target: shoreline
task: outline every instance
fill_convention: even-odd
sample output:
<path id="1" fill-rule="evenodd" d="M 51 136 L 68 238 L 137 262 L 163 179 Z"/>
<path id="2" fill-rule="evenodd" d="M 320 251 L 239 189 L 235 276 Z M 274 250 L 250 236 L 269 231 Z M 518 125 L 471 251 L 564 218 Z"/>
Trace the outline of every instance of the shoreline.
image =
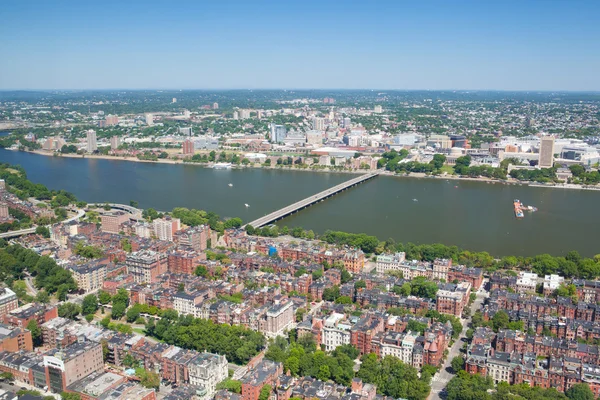
<path id="1" fill-rule="evenodd" d="M 461 181 L 466 181 L 506 185 L 511 186 L 526 186 L 534 188 L 562 189 L 573 190 L 600 191 L 600 186 L 594 187 L 586 187 L 582 185 L 572 184 L 554 184 L 548 185 L 535 182 L 523 182 L 511 179 L 509 180 L 501 180 L 483 177 L 478 178 L 464 177 L 453 175 L 428 175 L 424 173 L 397 174 L 387 171 L 383 171 L 380 175 L 401 178 L 432 179 L 438 180 L 443 179 Z M 56 155 L 44 150 L 23 151 L 48 157 L 60 157 L 82 159 L 94 159 L 135 162 L 144 163 L 152 163 L 174 165 L 191 165 L 209 169 L 213 169 L 215 162 L 207 163 L 201 163 L 185 162 L 182 160 L 164 159 L 152 160 L 141 160 L 136 157 L 121 157 L 106 155 L 90 155 L 66 154 Z M 317 173 L 348 174 L 358 175 L 369 171 L 319 169 L 270 166 L 270 167 L 250 165 L 237 165 L 230 168 L 239 170 L 246 169 L 280 170 L 291 171 L 299 171 Z M 22 151 L 20 150 L 6 148 L 5 150 L 14 151 Z"/>

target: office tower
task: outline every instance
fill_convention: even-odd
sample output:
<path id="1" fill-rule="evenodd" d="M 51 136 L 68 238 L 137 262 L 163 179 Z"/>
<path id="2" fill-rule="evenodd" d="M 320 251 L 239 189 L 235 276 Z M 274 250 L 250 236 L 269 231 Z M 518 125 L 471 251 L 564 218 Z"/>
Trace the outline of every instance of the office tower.
<path id="1" fill-rule="evenodd" d="M 0 219 L 5 219 L 9 218 L 9 210 L 7 205 L 5 204 L 0 204 Z"/>
<path id="2" fill-rule="evenodd" d="M 286 137 L 286 129 L 284 125 L 278 125 L 272 124 L 271 127 L 271 141 L 274 143 L 282 143 Z"/>
<path id="3" fill-rule="evenodd" d="M 183 117 L 187 119 L 188 119 L 192 116 L 191 115 L 190 111 L 186 109 L 186 110 L 183 111 Z"/>
<path id="4" fill-rule="evenodd" d="M 87 133 L 87 153 L 91 153 L 97 150 L 97 146 L 96 133 L 94 130 L 88 130 Z"/>
<path id="5" fill-rule="evenodd" d="M 213 108 L 215 110 L 219 108 L 219 104 L 217 102 L 213 103 L 212 109 Z"/>
<path id="6" fill-rule="evenodd" d="M 153 115 L 150 113 L 146 113 L 145 116 L 145 120 L 146 124 L 150 126 L 153 125 Z"/>
<path id="7" fill-rule="evenodd" d="M 176 98 L 172 98 L 172 103 L 176 103 L 177 101 L 177 99 Z"/>
<path id="8" fill-rule="evenodd" d="M 552 168 L 553 164 L 554 154 L 554 136 L 543 136 L 540 140 L 539 163 L 539 168 Z"/>
<path id="9" fill-rule="evenodd" d="M 112 150 L 116 150 L 121 144 L 121 142 L 120 137 L 116 136 L 112 136 L 110 140 L 111 151 Z"/>
<path id="10" fill-rule="evenodd" d="M 382 107 L 381 105 L 378 105 L 374 106 L 374 113 L 382 113 Z"/>
<path id="11" fill-rule="evenodd" d="M 246 109 L 240 109 L 239 112 L 239 118 L 242 119 L 246 119 L 250 118 L 250 111 Z"/>
<path id="12" fill-rule="evenodd" d="M 344 128 L 350 128 L 351 126 L 351 118 L 347 117 L 346 116 L 343 120 L 343 124 Z"/>
<path id="13" fill-rule="evenodd" d="M 233 114 L 233 118 L 234 120 L 238 120 L 239 119 L 239 115 L 238 111 L 234 111 Z"/>

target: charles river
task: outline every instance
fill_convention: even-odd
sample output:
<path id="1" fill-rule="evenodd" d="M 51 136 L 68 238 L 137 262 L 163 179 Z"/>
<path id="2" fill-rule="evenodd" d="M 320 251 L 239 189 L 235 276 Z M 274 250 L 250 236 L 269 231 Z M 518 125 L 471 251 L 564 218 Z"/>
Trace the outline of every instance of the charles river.
<path id="1" fill-rule="evenodd" d="M 375 235 L 381 239 L 394 238 L 397 242 L 442 243 L 476 251 L 487 251 L 496 256 L 509 255 L 529 256 L 544 253 L 563 255 L 570 250 L 578 250 L 582 255 L 591 256 L 600 253 L 599 233 L 600 221 L 600 192 L 543 188 L 428 178 L 424 179 L 380 176 L 280 221 L 277 225 L 298 226 L 321 233 L 328 229 Z M 213 211 L 224 217 L 240 217 L 247 222 L 346 180 L 354 175 L 317 173 L 302 171 L 248 169 L 238 170 L 215 170 L 193 165 L 176 165 L 108 160 L 52 157 L 0 149 L 0 161 L 24 166 L 29 179 L 53 189 L 64 189 L 89 202 L 111 202 L 128 204 L 130 200 L 138 201 L 141 207 L 167 211 L 177 206 Z M 534 213 L 526 212 L 524 219 L 518 220 L 514 216 L 512 202 L 516 197 L 525 204 L 538 207 L 539 211 Z"/>

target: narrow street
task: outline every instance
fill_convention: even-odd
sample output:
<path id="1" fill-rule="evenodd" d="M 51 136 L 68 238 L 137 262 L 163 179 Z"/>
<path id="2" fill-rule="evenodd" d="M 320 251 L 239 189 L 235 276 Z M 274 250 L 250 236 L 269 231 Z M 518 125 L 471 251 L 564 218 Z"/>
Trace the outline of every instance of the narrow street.
<path id="1" fill-rule="evenodd" d="M 460 351 L 466 341 L 466 332 L 471 321 L 471 317 L 475 311 L 480 310 L 481 306 L 489 294 L 486 290 L 483 289 L 476 292 L 477 296 L 470 309 L 471 311 L 469 318 L 462 320 L 463 324 L 463 329 L 458 339 L 454 343 L 449 352 L 444 364 L 439 371 L 432 379 L 431 386 L 431 391 L 428 400 L 441 400 L 440 394 L 454 375 L 454 374 L 451 368 L 451 362 L 454 357 L 460 355 Z M 485 279 L 481 286 L 483 288 L 487 282 Z"/>

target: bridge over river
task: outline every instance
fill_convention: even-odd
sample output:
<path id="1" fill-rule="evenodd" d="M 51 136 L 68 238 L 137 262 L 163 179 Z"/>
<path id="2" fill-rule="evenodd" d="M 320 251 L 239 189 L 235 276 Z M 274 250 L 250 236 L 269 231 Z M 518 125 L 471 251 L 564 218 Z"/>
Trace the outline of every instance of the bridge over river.
<path id="1" fill-rule="evenodd" d="M 270 224 L 287 216 L 333 196 L 345 190 L 378 176 L 381 172 L 381 170 L 377 170 L 354 178 L 304 199 L 250 222 L 247 225 L 257 228 Z"/>

